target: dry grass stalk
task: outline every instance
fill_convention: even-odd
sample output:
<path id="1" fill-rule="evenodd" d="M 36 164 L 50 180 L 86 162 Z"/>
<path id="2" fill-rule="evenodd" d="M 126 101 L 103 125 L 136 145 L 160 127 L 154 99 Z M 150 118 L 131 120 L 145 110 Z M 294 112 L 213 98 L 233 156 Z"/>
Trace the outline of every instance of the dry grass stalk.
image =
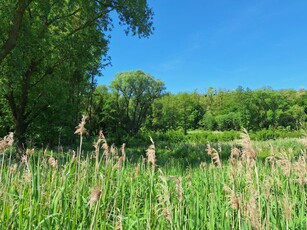
<path id="1" fill-rule="evenodd" d="M 14 141 L 14 136 L 13 132 L 10 132 L 9 134 L 2 139 L 0 137 L 0 151 L 2 151 L 12 146 Z"/>
<path id="2" fill-rule="evenodd" d="M 90 211 L 91 210 L 94 204 L 98 201 L 99 201 L 100 197 L 102 192 L 100 187 L 95 187 L 97 188 L 94 188 L 91 190 L 89 203 L 90 207 Z"/>
<path id="3" fill-rule="evenodd" d="M 212 165 L 214 165 L 220 168 L 222 167 L 222 166 L 219 156 L 218 151 L 212 147 L 211 146 L 208 142 L 206 150 L 209 156 L 211 157 Z"/>
<path id="4" fill-rule="evenodd" d="M 76 130 L 74 134 L 76 134 L 82 136 L 82 135 L 87 133 L 87 131 L 85 127 L 87 116 L 83 115 L 82 114 L 82 118 L 81 121 L 77 127 L 76 126 Z"/>
<path id="5" fill-rule="evenodd" d="M 150 136 L 150 140 L 152 144 L 150 145 L 146 151 L 147 161 L 148 164 L 151 164 L 153 172 L 155 169 L 155 165 L 156 167 L 155 160 L 156 157 L 155 152 L 155 147 L 153 139 Z"/>

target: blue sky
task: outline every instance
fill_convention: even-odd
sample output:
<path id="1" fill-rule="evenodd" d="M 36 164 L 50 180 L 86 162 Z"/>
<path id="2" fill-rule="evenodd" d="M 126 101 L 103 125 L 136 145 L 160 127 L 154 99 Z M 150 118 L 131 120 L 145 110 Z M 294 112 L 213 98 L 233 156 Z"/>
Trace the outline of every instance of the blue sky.
<path id="1" fill-rule="evenodd" d="M 116 24 L 112 34 L 109 53 L 112 59 L 112 65 L 101 71 L 105 75 L 97 80 L 99 84 L 109 85 L 116 73 L 134 70 L 141 70 L 165 82 L 167 90 L 174 93 L 179 92 L 189 92 L 196 90 L 203 92 L 210 87 L 226 89 L 231 90 L 241 86 L 253 89 L 270 86 L 274 89 L 286 89 L 291 88 L 295 89 L 306 88 L 307 78 L 307 0 L 193 0 L 189 1 L 177 0 L 149 0 L 148 2 L 155 12 L 154 22 L 155 30 L 153 35 L 144 39 L 125 35 L 123 28 Z"/>

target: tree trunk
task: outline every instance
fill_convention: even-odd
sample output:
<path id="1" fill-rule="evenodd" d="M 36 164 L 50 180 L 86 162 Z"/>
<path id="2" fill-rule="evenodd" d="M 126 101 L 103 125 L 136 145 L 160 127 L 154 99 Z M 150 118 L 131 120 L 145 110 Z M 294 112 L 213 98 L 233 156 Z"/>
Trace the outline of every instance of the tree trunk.
<path id="1" fill-rule="evenodd" d="M 33 110 L 27 112 L 26 110 L 28 103 L 29 92 L 31 79 L 32 76 L 39 63 L 38 61 L 32 60 L 27 70 L 24 74 L 22 78 L 21 87 L 21 91 L 19 97 L 14 94 L 14 90 L 12 85 L 9 86 L 10 90 L 6 97 L 13 115 L 15 123 L 15 140 L 17 148 L 19 155 L 25 154 L 26 148 L 26 136 L 25 136 L 27 129 L 28 125 L 27 118 L 31 114 Z"/>
<path id="2" fill-rule="evenodd" d="M 26 138 L 25 133 L 26 135 L 27 126 L 24 115 L 22 114 L 18 114 L 17 118 L 15 121 L 15 137 L 17 150 L 20 156 L 26 152 L 27 146 L 26 142 Z"/>

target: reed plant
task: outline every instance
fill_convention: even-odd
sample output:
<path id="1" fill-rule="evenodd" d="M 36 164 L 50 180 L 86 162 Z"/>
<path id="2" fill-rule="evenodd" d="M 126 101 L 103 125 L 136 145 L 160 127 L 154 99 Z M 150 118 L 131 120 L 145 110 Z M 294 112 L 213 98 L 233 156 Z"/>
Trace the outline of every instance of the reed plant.
<path id="1" fill-rule="evenodd" d="M 243 132 L 240 148 L 234 147 L 229 154 L 229 159 L 221 160 L 219 156 L 222 147 L 213 148 L 209 143 L 203 150 L 203 154 L 209 154 L 212 160 L 210 165 L 202 161 L 197 167 L 189 167 L 184 170 L 178 165 L 171 163 L 162 167 L 156 162 L 156 147 L 152 138 L 147 151 L 147 159 L 140 157 L 138 162 L 132 162 L 126 157 L 125 144 L 119 149 L 109 144 L 101 131 L 95 143 L 93 153 L 81 154 L 82 142 L 77 154 L 67 153 L 64 160 L 60 160 L 60 154 L 49 151 L 45 152 L 40 150 L 28 151 L 21 160 L 10 157 L 1 157 L 0 186 L 0 229 L 163 229 L 307 229 L 307 199 L 306 195 L 307 181 L 307 157 L 306 148 L 302 148 L 300 155 L 294 158 L 272 146 L 269 158 L 264 161 L 258 159 L 257 152 L 246 131 Z M 79 132 L 81 142 L 83 132 Z"/>

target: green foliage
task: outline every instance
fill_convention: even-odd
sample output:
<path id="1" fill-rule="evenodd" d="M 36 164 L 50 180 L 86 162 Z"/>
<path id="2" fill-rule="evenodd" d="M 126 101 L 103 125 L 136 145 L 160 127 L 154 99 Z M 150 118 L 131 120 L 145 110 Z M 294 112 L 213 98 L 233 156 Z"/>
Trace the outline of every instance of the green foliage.
<path id="1" fill-rule="evenodd" d="M 202 106 L 202 99 L 200 94 L 196 92 L 191 93 L 179 93 L 175 95 L 171 94 L 167 94 L 162 97 L 153 104 L 153 110 L 152 115 L 150 120 L 147 124 L 147 129 L 166 131 L 170 129 L 182 129 L 185 135 L 187 131 L 193 129 L 197 129 L 204 114 L 204 110 Z"/>
<path id="2" fill-rule="evenodd" d="M 10 117 L 5 119 L 13 122 L 17 144 L 21 150 L 26 145 L 26 137 L 32 137 L 35 142 L 40 142 L 53 144 L 58 135 L 70 132 L 78 121 L 81 113 L 87 112 L 91 106 L 92 93 L 95 85 L 93 76 L 99 74 L 99 70 L 110 62 L 107 55 L 109 39 L 109 34 L 113 27 L 110 14 L 119 16 L 119 22 L 125 26 L 125 32 L 142 37 L 148 37 L 152 32 L 152 20 L 153 12 L 148 6 L 146 0 L 136 1 L 86 1 L 82 0 L 70 1 L 45 1 L 31 0 L 9 1 L 0 1 L 0 21 L 1 25 L 0 34 L 0 91 L 1 104 L 4 103 L 5 112 L 1 107 L 0 133 L 5 132 L 11 125 L 3 126 L 4 117 Z M 67 135 L 66 141 L 72 141 Z"/>
<path id="3" fill-rule="evenodd" d="M 131 72 L 125 72 L 117 74 L 109 87 L 111 88 L 113 97 L 115 98 L 114 105 L 117 112 L 118 121 L 123 129 L 128 133 L 134 135 L 138 133 L 150 111 L 152 105 L 155 100 L 160 97 L 164 89 L 164 84 L 162 81 L 154 79 L 152 76 L 141 71 L 135 71 Z"/>
<path id="4" fill-rule="evenodd" d="M 250 135 L 251 139 L 254 140 L 264 141 L 267 140 L 272 140 L 284 138 L 300 138 L 304 136 L 304 132 L 300 131 L 291 131 L 283 129 L 279 130 L 280 129 L 270 129 L 268 130 L 260 130 L 255 132 L 251 132 Z"/>
<path id="5" fill-rule="evenodd" d="M 215 118 L 211 112 L 209 111 L 207 112 L 206 112 L 203 118 L 200 123 L 202 127 L 206 130 L 215 130 L 217 126 L 217 124 Z"/>

